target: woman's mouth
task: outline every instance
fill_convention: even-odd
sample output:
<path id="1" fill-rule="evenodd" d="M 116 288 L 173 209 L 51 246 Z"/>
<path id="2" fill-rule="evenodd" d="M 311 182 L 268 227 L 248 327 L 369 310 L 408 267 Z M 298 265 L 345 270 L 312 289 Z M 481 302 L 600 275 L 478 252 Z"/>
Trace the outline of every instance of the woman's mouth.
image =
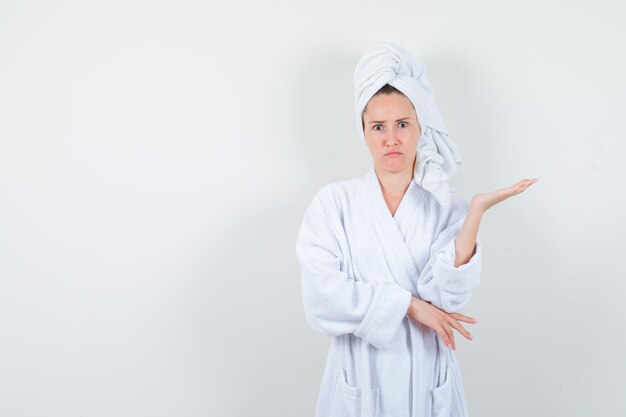
<path id="1" fill-rule="evenodd" d="M 399 152 L 391 152 L 385 155 L 386 156 L 392 157 L 396 157 L 402 154 Z"/>

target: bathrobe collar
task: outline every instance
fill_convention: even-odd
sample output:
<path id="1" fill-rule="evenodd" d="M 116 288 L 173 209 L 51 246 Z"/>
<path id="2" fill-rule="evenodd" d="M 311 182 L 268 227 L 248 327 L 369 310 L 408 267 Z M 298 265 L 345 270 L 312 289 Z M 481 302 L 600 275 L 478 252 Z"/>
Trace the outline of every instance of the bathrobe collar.
<path id="1" fill-rule="evenodd" d="M 382 230 L 389 246 L 397 268 L 396 282 L 407 290 L 415 292 L 414 283 L 419 273 L 408 247 L 404 239 L 407 230 L 413 222 L 418 211 L 417 209 L 424 199 L 427 192 L 412 180 L 401 201 L 394 216 L 392 215 L 385 201 L 381 185 L 373 167 L 363 179 L 370 208 L 375 221 Z"/>

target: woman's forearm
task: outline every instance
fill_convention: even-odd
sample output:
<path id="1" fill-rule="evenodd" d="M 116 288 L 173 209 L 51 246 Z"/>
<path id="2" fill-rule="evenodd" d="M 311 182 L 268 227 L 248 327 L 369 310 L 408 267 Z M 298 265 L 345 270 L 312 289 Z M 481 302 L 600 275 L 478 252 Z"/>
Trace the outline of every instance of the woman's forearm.
<path id="1" fill-rule="evenodd" d="M 474 254 L 476 249 L 476 241 L 479 227 L 484 211 L 478 204 L 470 204 L 463 224 L 455 240 L 455 252 L 456 254 L 454 264 L 455 268 L 467 263 Z"/>

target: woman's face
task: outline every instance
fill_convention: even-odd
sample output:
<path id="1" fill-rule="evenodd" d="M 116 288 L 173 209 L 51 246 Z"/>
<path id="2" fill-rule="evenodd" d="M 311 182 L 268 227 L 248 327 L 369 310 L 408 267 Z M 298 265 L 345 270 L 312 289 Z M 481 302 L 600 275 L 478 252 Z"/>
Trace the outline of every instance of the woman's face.
<path id="1" fill-rule="evenodd" d="M 367 105 L 363 113 L 364 133 L 365 139 L 376 167 L 391 173 L 395 173 L 413 169 L 413 164 L 416 159 L 417 147 L 421 131 L 412 102 L 404 94 L 393 93 L 391 94 L 380 94 L 373 97 Z"/>

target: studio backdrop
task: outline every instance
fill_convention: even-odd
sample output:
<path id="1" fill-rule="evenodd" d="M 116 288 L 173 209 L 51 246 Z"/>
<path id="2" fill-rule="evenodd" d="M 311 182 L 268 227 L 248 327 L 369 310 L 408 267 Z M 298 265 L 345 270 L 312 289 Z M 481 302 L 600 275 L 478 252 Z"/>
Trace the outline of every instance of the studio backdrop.
<path id="1" fill-rule="evenodd" d="M 216 416 L 225 417 L 312 416 L 330 340 L 307 325 L 302 306 L 300 272 L 293 245 L 306 207 L 322 185 L 364 176 L 373 163 L 355 127 L 352 76 L 359 57 L 376 41 L 396 41 L 424 60 L 445 123 L 464 161 L 450 183 L 464 197 L 508 186 L 524 178 L 539 177 L 538 184 L 487 212 L 479 229 L 484 252 L 481 282 L 463 313 L 476 317 L 472 342 L 455 332 L 457 353 L 471 417 L 623 416 L 626 409 L 626 345 L 624 237 L 626 233 L 625 141 L 622 126 L 626 85 L 624 5 L 610 1 L 555 3 L 348 1 L 331 2 L 53 1 L 0 1 L 0 417 Z"/>

